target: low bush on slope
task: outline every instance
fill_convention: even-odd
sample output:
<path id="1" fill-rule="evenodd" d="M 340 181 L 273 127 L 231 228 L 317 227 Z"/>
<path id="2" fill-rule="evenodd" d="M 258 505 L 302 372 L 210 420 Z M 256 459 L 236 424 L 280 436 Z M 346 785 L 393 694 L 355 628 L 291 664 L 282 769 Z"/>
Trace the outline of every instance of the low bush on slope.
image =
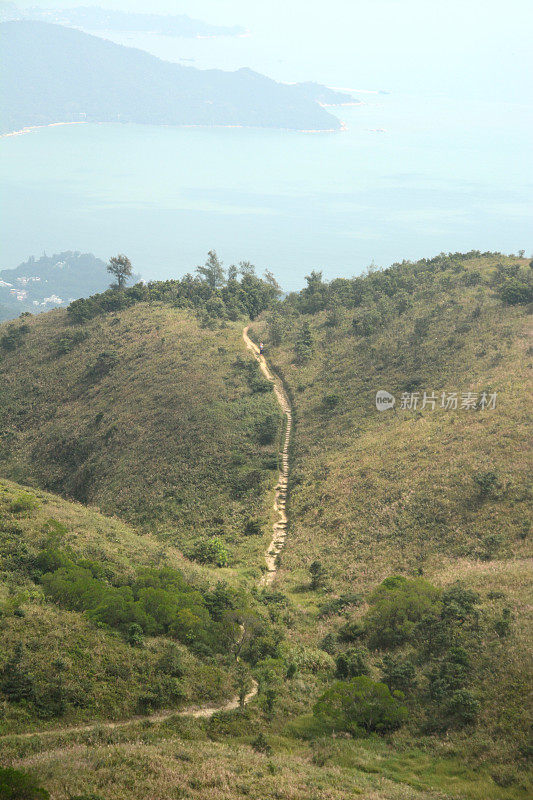
<path id="1" fill-rule="evenodd" d="M 173 547 L 164 548 L 149 536 L 138 536 L 124 524 L 42 492 L 35 492 L 6 481 L 0 481 L 0 702 L 3 731 L 50 720 L 64 724 L 75 719 L 107 718 L 148 712 L 153 709 L 179 707 L 191 702 L 219 701 L 235 694 L 238 652 L 244 665 L 275 654 L 281 637 L 261 609 L 243 590 L 232 588 L 221 582 L 212 585 L 197 571 L 192 571 Z"/>

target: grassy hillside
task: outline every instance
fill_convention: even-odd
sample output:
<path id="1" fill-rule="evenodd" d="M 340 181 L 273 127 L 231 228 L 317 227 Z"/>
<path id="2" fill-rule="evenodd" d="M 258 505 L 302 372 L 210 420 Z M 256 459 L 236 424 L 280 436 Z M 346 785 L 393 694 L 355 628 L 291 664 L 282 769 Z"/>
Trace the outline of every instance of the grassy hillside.
<path id="1" fill-rule="evenodd" d="M 227 322 L 213 330 L 201 328 L 194 313 L 158 304 L 142 303 L 115 313 L 103 314 L 76 326 L 61 309 L 0 328 L 0 427 L 0 474 L 23 483 L 33 484 L 81 502 L 95 504 L 106 514 L 115 514 L 144 531 L 154 532 L 162 539 L 189 552 L 212 537 L 221 537 L 229 553 L 230 566 L 243 565 L 252 557 L 257 571 L 268 537 L 271 497 L 269 493 L 277 477 L 278 408 L 268 382 L 259 379 L 253 358 L 247 356 L 242 341 L 242 324 Z"/>
<path id="2" fill-rule="evenodd" d="M 293 414 L 288 537 L 273 587 L 256 588 L 270 527 L 281 419 L 270 388 L 245 350 L 234 301 L 241 289 L 229 284 L 203 300 L 198 310 L 174 307 L 189 302 L 190 282 L 112 292 L 0 330 L 0 473 L 34 487 L 26 489 L 5 479 L 0 484 L 1 541 L 0 694 L 4 711 L 0 741 L 3 762 L 35 776 L 55 800 L 89 797 L 99 800 L 169 796 L 231 800 L 257 796 L 287 800 L 338 800 L 358 796 L 380 800 L 525 800 L 532 793 L 528 773 L 528 654 L 531 644 L 527 463 L 523 452 L 528 420 L 526 318 L 529 268 L 524 261 L 491 253 L 443 256 L 326 285 L 313 273 L 305 290 L 276 304 L 251 326 L 254 337 L 267 342 L 267 359 L 285 379 Z M 143 709 L 176 708 L 205 698 L 209 702 L 248 687 L 253 676 L 259 692 L 249 705 L 201 721 L 178 716 L 112 728 L 100 724 L 105 717 L 131 717 Z M 461 393 L 496 395 L 495 408 L 461 409 Z M 374 401 L 380 388 L 396 396 L 395 408 L 378 412 Z M 43 488 L 98 506 L 113 517 L 46 493 Z M 441 393 L 458 392 L 458 409 L 440 408 Z M 68 730 L 70 721 L 93 719 L 89 730 Z M 415 394 L 417 408 L 402 408 L 402 396 Z M 13 734 L 25 728 L 40 732 L 28 739 Z M 206 287 L 194 284 L 194 298 Z"/>
<path id="3" fill-rule="evenodd" d="M 123 523 L 41 491 L 32 491 L 2 479 L 0 485 L 0 662 L 1 732 L 70 724 L 82 720 L 121 718 L 156 709 L 222 700 L 234 694 L 233 659 L 230 642 L 220 651 L 229 657 L 225 660 L 210 658 L 201 660 L 187 646 L 187 639 L 158 633 L 132 638 L 129 624 L 91 615 L 90 603 L 82 604 L 81 582 L 77 581 L 78 598 L 74 607 L 66 593 L 68 575 L 63 568 L 63 595 L 52 594 L 48 580 L 55 570 L 51 555 L 61 553 L 93 576 L 105 588 L 132 586 L 139 572 L 169 570 L 183 574 L 184 560 L 172 547 L 164 549 L 150 536 L 140 536 Z M 209 583 L 185 566 L 188 584 L 209 597 Z"/>
<path id="4" fill-rule="evenodd" d="M 0 480 L 0 756 L 2 763 L 23 771 L 59 800 L 80 796 L 116 800 L 164 795 L 172 790 L 179 797 L 217 796 L 226 800 L 239 800 L 261 791 L 261 797 L 336 800 L 361 795 L 378 800 L 469 798 L 480 800 L 526 797 L 506 788 L 495 793 L 489 767 L 469 770 L 450 749 L 429 754 L 413 743 L 376 738 L 355 741 L 347 737 L 331 738 L 326 730 L 311 730 L 305 714 L 332 678 L 333 659 L 313 648 L 290 642 L 274 645 L 272 622 L 290 627 L 301 625 L 301 609 L 275 592 L 261 596 L 259 605 L 243 592 L 224 594 L 204 572 L 186 562 L 178 551 L 147 534 L 140 536 L 122 522 L 57 496 Z M 128 628 L 97 621 L 91 612 L 66 608 L 67 595 L 53 597 L 46 591 L 50 583 L 43 573 L 52 552 L 61 552 L 110 586 L 131 586 L 141 570 L 177 570 L 207 599 L 233 598 L 233 609 L 224 621 L 225 629 L 237 620 L 245 626 L 247 649 L 239 649 L 244 664 L 259 682 L 259 699 L 243 710 L 218 714 L 210 721 L 177 716 L 139 723 L 134 716 L 195 704 L 220 703 L 240 688 L 243 669 L 236 664 L 234 645 L 214 657 L 198 651 L 197 634 L 188 645 L 172 636 L 146 634 L 139 643 L 130 641 Z M 130 718 L 130 724 L 110 729 L 104 722 Z M 70 730 L 68 726 L 91 723 L 88 730 Z M 35 734 L 23 738 L 15 734 L 27 731 Z M 257 739 L 260 730 L 267 738 Z"/>
<path id="5" fill-rule="evenodd" d="M 493 785 L 484 773 L 468 770 L 458 759 L 436 759 L 421 750 L 405 753 L 377 741 L 363 744 L 338 738 L 309 743 L 281 737 L 271 738 L 272 753 L 259 752 L 252 746 L 253 736 L 226 736 L 219 740 L 209 737 L 202 722 L 174 719 L 164 723 L 131 727 L 128 731 L 97 732 L 85 737 L 36 737 L 30 742 L 3 747 L 17 768 L 36 776 L 39 782 L 47 787 L 53 800 L 69 800 L 74 797 L 104 800 L 143 800 L 147 797 L 174 797 L 195 800 L 243 800 L 259 797 L 264 800 L 343 800 L 360 797 L 369 800 L 511 800 L 513 792 Z"/>
<path id="6" fill-rule="evenodd" d="M 320 644 L 337 659 L 359 649 L 370 673 L 407 692 L 412 733 L 449 731 L 477 761 L 512 758 L 521 766 L 527 751 L 527 695 L 531 622 L 529 611 L 531 557 L 528 472 L 526 441 L 529 421 L 527 311 L 529 266 L 523 260 L 492 254 L 471 253 L 400 265 L 356 279 L 324 285 L 317 274 L 310 275 L 307 289 L 288 298 L 253 328 L 256 337 L 269 342 L 267 355 L 291 389 L 296 423 L 290 496 L 290 530 L 277 584 L 304 612 L 299 635 L 308 643 Z M 452 692 L 471 692 L 477 718 L 462 728 L 449 719 Z M 495 409 L 461 409 L 463 392 L 497 394 Z M 376 391 L 383 389 L 397 397 L 395 409 L 381 412 L 375 408 Z M 459 394 L 458 410 L 440 408 L 442 392 Z M 433 626 L 453 619 L 438 646 L 431 641 Z M 317 591 L 310 591 L 309 567 L 314 560 L 321 565 Z M 406 586 L 375 588 L 392 574 L 408 580 Z M 401 409 L 402 394 L 418 393 L 418 408 Z M 458 646 L 466 653 L 464 667 L 450 666 Z M 422 409 L 424 391 L 438 400 Z M 454 680 L 442 674 L 454 670 Z"/>
<path id="7" fill-rule="evenodd" d="M 320 551 L 297 546 L 310 533 L 327 562 L 332 584 L 370 586 L 393 571 L 433 573 L 462 559 L 484 560 L 527 555 L 527 453 L 523 443 L 528 421 L 528 365 L 527 316 L 522 305 L 504 305 L 487 284 L 499 258 L 474 257 L 426 267 L 427 278 L 417 277 L 418 286 L 405 297 L 403 290 L 347 308 L 339 302 L 314 314 L 301 314 L 289 299 L 275 316 L 274 325 L 283 329 L 281 346 L 269 346 L 269 359 L 280 368 L 292 391 L 298 417 L 298 434 L 295 438 L 292 508 L 297 523 L 286 559 L 287 571 L 293 575 Z M 483 392 L 497 392 L 495 410 L 461 410 L 461 393 L 476 393 L 479 401 Z M 395 410 L 378 413 L 375 404 L 376 391 L 386 389 L 396 397 Z M 308 357 L 298 360 L 298 346 L 304 325 L 308 324 L 312 343 Z M 458 392 L 458 410 L 441 409 L 441 394 Z M 401 410 L 401 397 L 404 392 L 419 394 L 417 409 Z M 435 407 L 422 408 L 424 391 L 437 397 Z M 367 316 L 371 331 L 366 335 L 353 326 Z M 483 473 L 495 473 L 493 486 L 482 488 Z M 268 324 L 257 326 L 257 335 L 268 336 Z M 338 558 L 348 551 L 352 559 L 348 566 Z"/>

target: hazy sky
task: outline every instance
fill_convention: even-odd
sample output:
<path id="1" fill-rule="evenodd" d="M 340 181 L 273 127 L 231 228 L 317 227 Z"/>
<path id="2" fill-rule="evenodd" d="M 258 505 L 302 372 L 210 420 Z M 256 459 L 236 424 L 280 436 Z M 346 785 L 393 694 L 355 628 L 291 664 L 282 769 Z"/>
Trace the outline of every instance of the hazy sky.
<path id="1" fill-rule="evenodd" d="M 355 64 L 359 83 L 377 85 L 382 88 L 409 80 L 412 89 L 417 89 L 413 75 L 417 76 L 421 87 L 439 92 L 457 91 L 486 99 L 493 97 L 520 102 L 531 96 L 533 4 L 530 0 L 450 0 L 441 3 L 426 0 L 274 0 L 264 3 L 251 0 L 132 0 L 49 0 L 32 0 L 31 4 L 45 7 L 87 5 L 97 5 L 126 10 L 168 13 L 183 13 L 215 23 L 241 24 L 250 28 L 257 37 L 259 47 L 266 47 L 275 36 L 278 51 L 282 48 L 287 58 L 287 80 L 300 79 L 301 75 L 291 68 L 291 59 L 296 64 L 300 55 L 303 62 L 309 62 L 311 54 L 315 54 L 318 69 L 310 78 L 320 79 L 319 61 L 323 62 L 323 72 L 329 76 L 337 73 L 342 80 L 344 63 Z M 333 68 L 338 61 L 338 74 Z"/>

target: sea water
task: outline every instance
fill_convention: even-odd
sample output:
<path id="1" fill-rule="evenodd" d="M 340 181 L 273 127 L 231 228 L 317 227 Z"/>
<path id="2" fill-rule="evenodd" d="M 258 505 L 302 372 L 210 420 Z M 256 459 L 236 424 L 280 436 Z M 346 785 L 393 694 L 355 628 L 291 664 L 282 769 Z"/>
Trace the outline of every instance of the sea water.
<path id="1" fill-rule="evenodd" d="M 397 260 L 429 257 L 442 251 L 493 250 L 508 252 L 532 248 L 533 197 L 530 140 L 533 117 L 527 98 L 475 96 L 470 92 L 432 89 L 427 82 L 408 81 L 408 74 L 391 75 L 390 85 L 357 86 L 353 69 L 343 82 L 338 63 L 335 72 L 322 69 L 331 83 L 355 90 L 361 105 L 330 109 L 347 124 L 345 132 L 316 134 L 264 129 L 228 128 L 179 128 L 126 125 L 76 125 L 41 129 L 0 140 L 2 197 L 0 268 L 13 267 L 29 256 L 69 249 L 93 252 L 103 258 L 124 251 L 145 279 L 179 276 L 203 263 L 208 250 L 215 249 L 226 264 L 250 261 L 260 270 L 271 269 L 287 291 L 301 286 L 310 270 L 321 269 L 326 277 L 358 275 L 368 264 L 387 265 Z M 114 35 L 116 41 L 143 47 L 172 60 L 194 59 L 194 66 L 235 68 L 248 59 L 250 66 L 268 70 L 263 56 L 255 62 L 250 42 L 177 40 L 140 34 Z M 269 75 L 301 79 L 295 66 L 271 57 Z M 320 65 L 308 64 L 308 78 L 320 77 Z"/>

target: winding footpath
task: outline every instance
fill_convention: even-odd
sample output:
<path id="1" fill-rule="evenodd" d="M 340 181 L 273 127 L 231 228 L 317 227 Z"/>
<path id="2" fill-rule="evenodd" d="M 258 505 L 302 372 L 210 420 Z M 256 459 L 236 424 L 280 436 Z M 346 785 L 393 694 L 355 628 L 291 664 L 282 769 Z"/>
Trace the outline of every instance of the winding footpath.
<path id="1" fill-rule="evenodd" d="M 286 510 L 289 474 L 289 451 L 292 429 L 292 409 L 281 380 L 271 373 L 265 358 L 260 352 L 258 346 L 248 337 L 249 325 L 243 330 L 243 339 L 248 349 L 253 352 L 266 379 L 271 382 L 279 405 L 286 418 L 285 432 L 280 453 L 281 467 L 275 493 L 274 509 L 280 517 L 273 527 L 273 538 L 265 555 L 266 571 L 260 581 L 260 586 L 270 586 L 275 579 L 278 569 L 278 557 L 284 547 L 287 535 L 288 518 Z M 131 717 L 125 720 L 92 723 L 71 727 L 53 728 L 45 730 L 0 735 L 0 740 L 9 738 L 26 739 L 36 736 L 64 735 L 90 732 L 94 730 L 112 730 L 140 723 L 158 723 L 177 716 L 188 716 L 196 718 L 211 718 L 216 712 L 236 710 L 239 706 L 238 696 L 220 706 L 197 706 L 176 710 L 161 711 L 151 715 Z M 248 703 L 258 694 L 258 685 L 254 680 L 252 688 L 245 698 L 244 704 Z"/>
<path id="2" fill-rule="evenodd" d="M 239 699 L 236 697 L 221 706 L 195 706 L 177 710 L 168 710 L 148 715 L 131 717 L 125 720 L 111 721 L 103 721 L 78 726 L 57 728 L 1 735 L 0 740 L 13 738 L 18 739 L 26 739 L 36 736 L 65 735 L 79 733 L 86 733 L 96 730 L 113 730 L 140 723 L 156 723 L 163 722 L 174 717 L 186 716 L 196 718 L 211 718 L 216 712 L 236 710 L 239 706 Z M 258 684 L 253 680 L 253 687 L 244 700 L 245 705 L 258 694 Z"/>
<path id="3" fill-rule="evenodd" d="M 260 586 L 270 586 L 275 579 L 278 569 L 278 557 L 285 545 L 287 534 L 288 519 L 287 514 L 287 500 L 289 473 L 289 452 L 292 430 L 292 409 L 282 382 L 279 378 L 272 374 L 264 357 L 260 352 L 259 348 L 248 336 L 249 326 L 243 330 L 243 338 L 248 349 L 252 351 L 260 366 L 262 373 L 272 384 L 280 407 L 286 418 L 285 433 L 280 453 L 281 461 L 281 469 L 275 495 L 274 509 L 280 517 L 273 527 L 273 537 L 265 556 L 267 570 L 260 582 Z"/>

